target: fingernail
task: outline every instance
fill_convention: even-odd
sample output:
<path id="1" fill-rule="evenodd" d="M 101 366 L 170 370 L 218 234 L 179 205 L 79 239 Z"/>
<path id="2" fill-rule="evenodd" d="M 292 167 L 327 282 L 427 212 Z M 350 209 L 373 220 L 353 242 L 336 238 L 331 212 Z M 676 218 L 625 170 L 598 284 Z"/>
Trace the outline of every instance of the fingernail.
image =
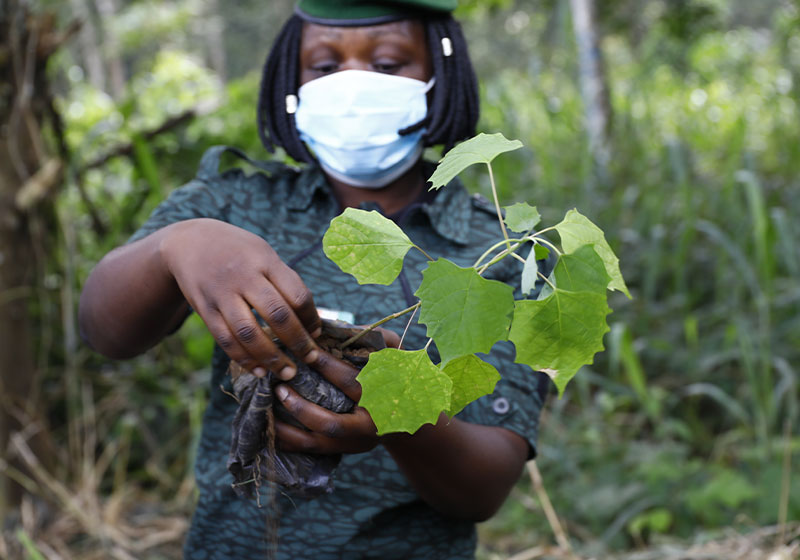
<path id="1" fill-rule="evenodd" d="M 319 356 L 319 351 L 315 349 L 309 352 L 305 357 L 305 362 L 308 363 L 315 363 Z"/>
<path id="2" fill-rule="evenodd" d="M 296 372 L 295 368 L 290 366 L 286 366 L 279 372 L 278 376 L 282 379 L 286 381 L 290 380 L 294 377 Z"/>
<path id="3" fill-rule="evenodd" d="M 286 400 L 289 394 L 288 389 L 283 385 L 277 385 L 275 389 L 275 392 L 280 401 L 284 401 Z"/>
<path id="4" fill-rule="evenodd" d="M 322 327 L 319 327 L 311 333 L 312 338 L 318 338 L 322 333 Z"/>
<path id="5" fill-rule="evenodd" d="M 252 370 L 252 372 L 256 377 L 261 378 L 266 377 L 267 375 L 267 371 L 265 368 L 261 367 L 257 367 Z"/>

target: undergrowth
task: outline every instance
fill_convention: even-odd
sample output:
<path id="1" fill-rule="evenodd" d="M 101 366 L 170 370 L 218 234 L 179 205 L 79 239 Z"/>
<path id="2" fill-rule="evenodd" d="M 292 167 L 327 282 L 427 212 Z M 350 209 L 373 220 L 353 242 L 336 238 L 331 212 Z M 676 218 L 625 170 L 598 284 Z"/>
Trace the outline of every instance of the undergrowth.
<path id="1" fill-rule="evenodd" d="M 563 209 L 576 206 L 590 213 L 620 257 L 634 299 L 610 302 L 615 311 L 604 354 L 578 376 L 563 399 L 551 398 L 543 417 L 537 462 L 548 494 L 576 550 L 605 557 L 615 550 L 649 546 L 668 536 L 683 539 L 729 527 L 748 530 L 800 517 L 800 427 L 798 423 L 800 342 L 800 212 L 800 51 L 798 10 L 788 1 L 768 30 L 739 27 L 708 31 L 681 47 L 679 61 L 656 29 L 635 48 L 626 36 L 610 34 L 604 43 L 614 114 L 611 163 L 599 173 L 586 154 L 581 102 L 569 49 L 529 44 L 543 33 L 546 17 L 535 13 L 509 23 L 516 12 L 468 25 L 483 84 L 483 130 L 500 130 L 529 147 L 497 162 L 495 172 L 504 204 L 530 199 L 551 223 Z M 196 317 L 156 350 L 124 364 L 102 362 L 61 331 L 74 317 L 74 294 L 97 258 L 125 239 L 169 189 L 189 179 L 203 149 L 214 143 L 234 144 L 263 158 L 252 122 L 258 77 L 254 74 L 219 88 L 207 69 L 183 65 L 194 79 L 159 88 L 151 80 L 176 78 L 167 66 L 146 81 L 132 81 L 127 99 L 117 102 L 87 94 L 85 82 L 61 103 L 78 165 L 104 152 L 93 140 L 111 127 L 121 142 L 129 138 L 138 111 L 159 111 L 159 102 L 138 102 L 183 87 L 187 104 L 216 101 L 220 109 L 138 148 L 136 154 L 83 174 L 84 185 L 109 231 L 95 231 L 73 182 L 60 198 L 61 247 L 44 271 L 46 289 L 38 298 L 36 314 L 49 319 L 40 344 L 46 379 L 42 392 L 51 424 L 32 428 L 50 431 L 55 461 L 26 483 L 42 501 L 31 502 L 19 514 L 24 534 L 4 533 L 1 546 L 78 551 L 74 557 L 136 557 L 134 523 L 188 516 L 192 503 L 192 451 L 201 425 L 211 341 Z M 527 476 L 523 478 L 498 516 L 480 527 L 482 554 L 497 558 L 553 542 L 552 530 Z M 506 43 L 518 42 L 525 56 L 505 56 L 503 66 L 481 58 L 481 31 L 483 24 L 507 29 Z M 176 522 L 165 530 L 173 553 L 185 527 Z M 481 177 L 466 173 L 468 187 L 489 192 Z M 161 65 L 175 64 L 176 58 L 161 57 Z"/>

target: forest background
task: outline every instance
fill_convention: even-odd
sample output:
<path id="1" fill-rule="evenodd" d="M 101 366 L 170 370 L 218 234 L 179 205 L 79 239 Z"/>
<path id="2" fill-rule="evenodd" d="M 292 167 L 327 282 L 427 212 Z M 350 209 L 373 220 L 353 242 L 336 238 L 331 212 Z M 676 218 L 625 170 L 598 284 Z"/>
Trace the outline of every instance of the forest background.
<path id="1" fill-rule="evenodd" d="M 543 417 L 537 467 L 522 479 L 497 517 L 480 525 L 480 559 L 585 558 L 796 558 L 800 549 L 800 422 L 800 281 L 800 208 L 800 2 L 794 0 L 506 0 L 468 0 L 459 9 L 482 86 L 481 130 L 521 139 L 526 148 L 495 160 L 495 172 L 504 203 L 526 200 L 536 204 L 549 224 L 575 206 L 606 230 L 634 299 L 614 298 L 605 352 L 577 376 L 562 399 L 551 398 Z M 262 61 L 293 3 L 289 0 L 0 0 L 0 179 L 0 369 L 3 405 L 0 426 L 3 525 L 0 558 L 177 558 L 195 496 L 192 480 L 193 452 L 206 399 L 211 340 L 197 316 L 157 348 L 134 360 L 112 363 L 92 353 L 77 337 L 75 315 L 81 285 L 100 256 L 126 239 L 170 190 L 192 178 L 202 152 L 214 144 L 236 145 L 258 159 L 270 157 L 257 140 L 254 111 Z M 467 173 L 464 179 L 472 191 L 488 193 L 486 177 Z"/>

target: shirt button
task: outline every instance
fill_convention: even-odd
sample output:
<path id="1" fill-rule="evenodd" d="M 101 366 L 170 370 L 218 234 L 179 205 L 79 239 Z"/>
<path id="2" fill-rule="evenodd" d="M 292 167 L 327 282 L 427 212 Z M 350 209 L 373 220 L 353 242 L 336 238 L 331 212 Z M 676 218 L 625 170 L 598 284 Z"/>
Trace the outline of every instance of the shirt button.
<path id="1" fill-rule="evenodd" d="M 493 411 L 497 414 L 502 415 L 506 414 L 510 409 L 510 405 L 507 399 L 503 397 L 501 397 L 494 400 L 492 406 Z"/>

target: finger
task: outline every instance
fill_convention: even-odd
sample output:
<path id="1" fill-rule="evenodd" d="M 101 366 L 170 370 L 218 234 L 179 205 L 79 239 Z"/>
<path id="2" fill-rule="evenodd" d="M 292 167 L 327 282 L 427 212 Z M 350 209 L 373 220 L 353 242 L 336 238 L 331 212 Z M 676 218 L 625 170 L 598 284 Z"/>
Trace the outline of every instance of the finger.
<path id="1" fill-rule="evenodd" d="M 381 333 L 383 337 L 387 347 L 392 348 L 400 348 L 400 344 L 401 340 L 399 335 L 393 331 L 382 327 L 377 327 L 375 330 Z"/>
<path id="2" fill-rule="evenodd" d="M 278 265 L 272 267 L 264 273 L 277 291 L 290 306 L 298 319 L 307 331 L 315 338 L 321 334 L 321 321 L 314 302 L 312 293 L 306 286 L 298 274 L 282 262 L 275 253 L 274 258 L 278 260 Z"/>
<path id="3" fill-rule="evenodd" d="M 309 362 L 309 366 L 318 372 L 327 380 L 338 388 L 354 402 L 359 402 L 362 394 L 362 388 L 356 377 L 360 371 L 345 361 L 338 359 L 324 350 L 320 349 L 317 354 L 316 358 L 313 362 Z"/>
<path id="4" fill-rule="evenodd" d="M 312 361 L 316 358 L 317 345 L 296 314 L 290 304 L 276 288 L 267 281 L 262 281 L 255 291 L 246 293 L 245 297 L 250 304 L 268 324 L 273 332 L 297 358 L 306 362 Z"/>
<path id="5" fill-rule="evenodd" d="M 310 432 L 282 422 L 276 422 L 276 443 L 279 448 L 284 451 L 298 453 L 315 454 L 360 453 L 366 452 L 375 448 L 378 442 L 377 438 L 330 438 L 314 432 Z"/>
<path id="6" fill-rule="evenodd" d="M 322 438 L 342 439 L 363 438 L 372 438 L 376 436 L 376 427 L 364 409 L 359 407 L 352 413 L 336 413 L 302 398 L 297 392 L 284 384 L 278 384 L 275 389 L 275 395 L 290 414 L 304 426 Z"/>
<path id="7" fill-rule="evenodd" d="M 240 362 L 243 367 L 252 370 L 259 366 L 273 372 L 282 379 L 287 380 L 292 378 L 296 372 L 296 366 L 274 343 L 261 327 L 249 306 L 244 300 L 238 299 L 233 301 L 220 312 L 228 327 L 229 333 L 244 350 L 247 355 L 254 363 L 250 366 Z"/>
<path id="8" fill-rule="evenodd" d="M 258 362 L 248 353 L 231 332 L 226 322 L 220 313 L 215 311 L 202 310 L 195 307 L 195 309 L 204 321 L 210 333 L 216 342 L 229 358 L 240 365 L 244 368 L 251 371 L 259 366 Z"/>

